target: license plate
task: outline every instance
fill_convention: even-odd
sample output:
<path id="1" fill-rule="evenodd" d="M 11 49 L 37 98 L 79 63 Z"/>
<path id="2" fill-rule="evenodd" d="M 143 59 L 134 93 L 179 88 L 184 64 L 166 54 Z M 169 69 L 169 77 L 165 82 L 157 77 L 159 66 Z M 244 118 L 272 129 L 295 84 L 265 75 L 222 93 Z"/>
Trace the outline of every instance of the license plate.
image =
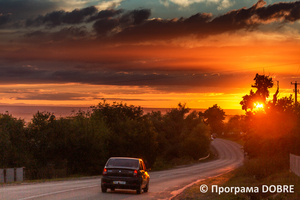
<path id="1" fill-rule="evenodd" d="M 113 184 L 122 184 L 122 185 L 126 184 L 126 181 L 113 181 Z"/>

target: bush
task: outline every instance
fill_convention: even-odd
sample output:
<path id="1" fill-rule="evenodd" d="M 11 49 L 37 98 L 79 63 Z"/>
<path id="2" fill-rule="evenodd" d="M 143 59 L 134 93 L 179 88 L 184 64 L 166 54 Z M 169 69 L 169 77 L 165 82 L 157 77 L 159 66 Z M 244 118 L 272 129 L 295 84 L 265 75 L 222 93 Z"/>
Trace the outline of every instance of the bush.
<path id="1" fill-rule="evenodd" d="M 281 171 L 288 168 L 286 167 L 289 165 L 285 164 L 288 162 L 286 156 L 279 155 L 277 156 L 260 156 L 252 159 L 246 160 L 245 159 L 244 166 L 245 168 L 248 173 L 254 176 L 255 176 L 256 179 L 260 179 L 265 178 L 273 174 Z"/>
<path id="2" fill-rule="evenodd" d="M 208 155 L 210 143 L 209 131 L 207 126 L 202 123 L 203 124 L 199 124 L 193 129 L 191 134 L 186 138 L 184 140 L 182 144 L 182 150 L 181 154 L 184 156 L 189 156 L 193 158 L 194 160 L 198 160 L 200 158 Z"/>

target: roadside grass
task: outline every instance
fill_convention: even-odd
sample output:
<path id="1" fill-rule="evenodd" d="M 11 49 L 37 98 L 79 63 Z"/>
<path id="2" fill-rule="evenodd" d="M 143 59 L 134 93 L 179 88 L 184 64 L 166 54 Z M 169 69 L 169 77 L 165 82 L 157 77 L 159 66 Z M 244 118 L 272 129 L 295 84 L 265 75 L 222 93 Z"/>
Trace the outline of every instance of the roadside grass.
<path id="1" fill-rule="evenodd" d="M 47 179 L 42 179 L 30 180 L 26 180 L 22 183 L 39 183 L 44 182 L 61 181 L 72 180 L 89 179 L 98 178 L 102 177 L 102 175 L 94 176 L 77 175 L 73 175 L 68 177 L 63 178 L 59 178 Z"/>
<path id="2" fill-rule="evenodd" d="M 184 167 L 182 166 L 192 165 L 198 163 L 207 162 L 215 159 L 216 157 L 216 151 L 212 146 L 209 152 L 209 156 L 207 158 L 203 159 L 195 160 L 190 157 L 187 157 L 177 158 L 170 161 L 169 162 L 164 160 L 160 158 L 157 159 L 152 168 L 151 171 L 158 171 L 170 169 L 175 168 Z"/>
<path id="3" fill-rule="evenodd" d="M 263 179 L 258 180 L 253 176 L 249 175 L 246 170 L 243 166 L 235 170 L 220 176 L 214 177 L 201 181 L 185 190 L 180 194 L 172 200 L 189 200 L 193 199 L 210 200 L 212 199 L 217 200 L 293 200 L 300 199 L 300 178 L 291 172 L 287 170 L 273 174 Z M 258 187 L 260 192 L 256 193 L 255 192 L 249 193 L 239 193 L 235 195 L 234 193 L 227 193 L 223 192 L 220 196 L 214 189 L 214 193 L 212 193 L 212 185 L 216 185 L 219 187 Z M 294 185 L 294 193 L 262 193 L 262 185 L 268 185 L 266 186 L 276 185 Z M 205 183 L 209 189 L 207 193 L 200 193 L 200 186 Z"/>

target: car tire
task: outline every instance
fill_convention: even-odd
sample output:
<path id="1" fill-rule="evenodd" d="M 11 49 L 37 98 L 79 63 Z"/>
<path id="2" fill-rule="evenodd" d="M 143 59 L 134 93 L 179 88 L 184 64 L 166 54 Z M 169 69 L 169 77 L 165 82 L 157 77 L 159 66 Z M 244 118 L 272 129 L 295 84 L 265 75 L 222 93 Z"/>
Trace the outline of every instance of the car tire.
<path id="1" fill-rule="evenodd" d="M 141 194 L 142 190 L 142 184 L 140 184 L 138 189 L 136 191 L 137 194 Z"/>
<path id="2" fill-rule="evenodd" d="M 145 193 L 148 192 L 149 188 L 149 181 L 146 186 L 143 190 Z"/>
<path id="3" fill-rule="evenodd" d="M 106 193 L 107 192 L 107 188 L 103 187 L 101 188 L 103 193 Z"/>

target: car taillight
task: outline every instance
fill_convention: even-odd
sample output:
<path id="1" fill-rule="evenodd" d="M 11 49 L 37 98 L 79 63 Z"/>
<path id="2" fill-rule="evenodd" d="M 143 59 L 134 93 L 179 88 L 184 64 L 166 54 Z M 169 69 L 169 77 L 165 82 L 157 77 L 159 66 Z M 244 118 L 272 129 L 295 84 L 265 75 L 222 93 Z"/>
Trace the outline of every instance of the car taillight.
<path id="1" fill-rule="evenodd" d="M 106 175 L 107 174 L 107 170 L 108 169 L 104 168 L 103 173 L 103 175 Z"/>
<path id="2" fill-rule="evenodd" d="M 138 173 L 137 169 L 136 171 L 135 169 L 133 175 L 135 177 L 137 177 Z"/>

